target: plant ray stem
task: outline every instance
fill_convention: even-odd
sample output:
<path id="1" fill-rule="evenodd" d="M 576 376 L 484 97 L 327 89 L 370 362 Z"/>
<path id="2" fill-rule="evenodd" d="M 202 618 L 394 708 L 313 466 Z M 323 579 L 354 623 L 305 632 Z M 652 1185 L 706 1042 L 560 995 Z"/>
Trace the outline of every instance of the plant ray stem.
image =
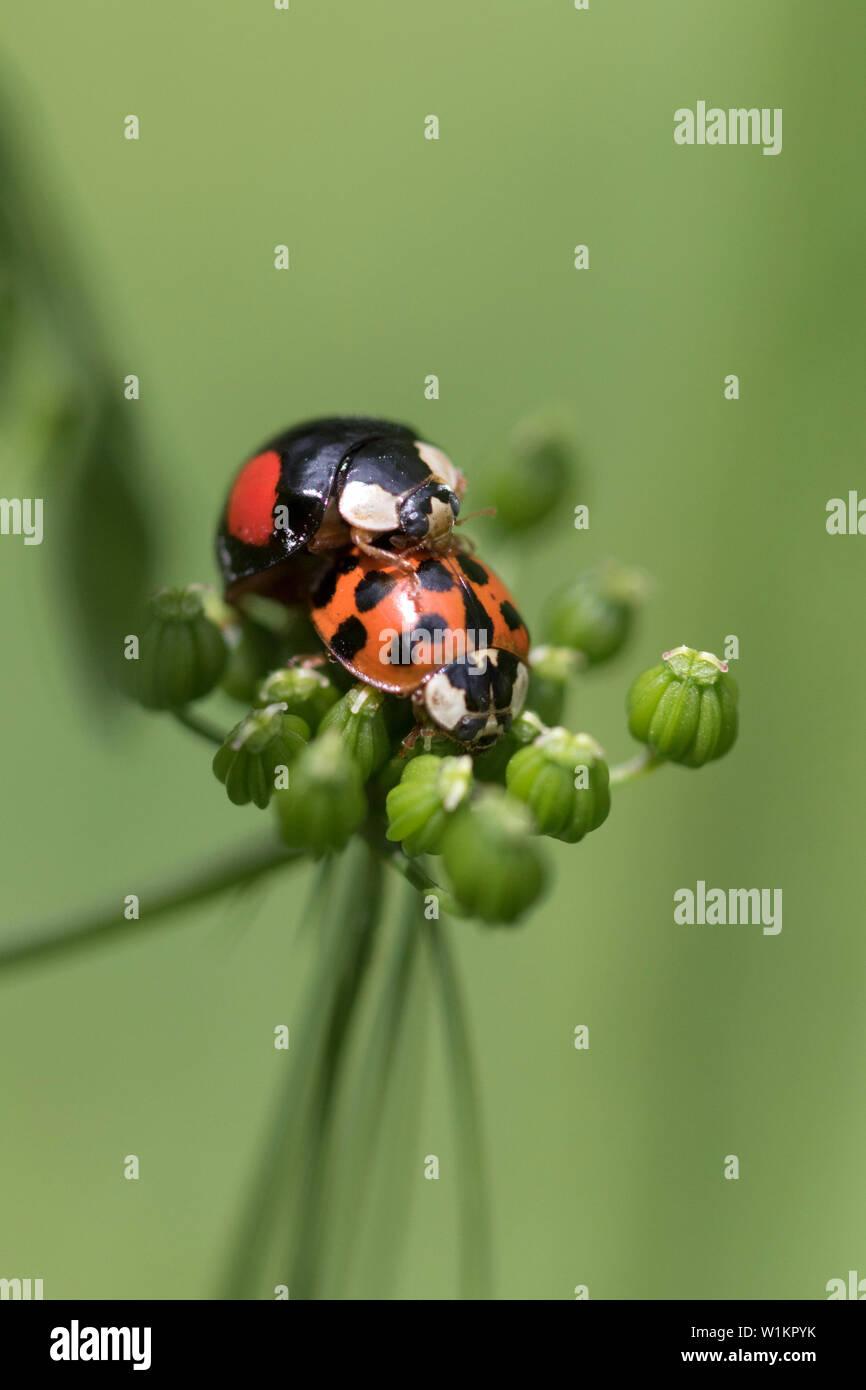
<path id="1" fill-rule="evenodd" d="M 420 903 L 412 885 L 407 884 L 404 890 L 406 898 L 367 1046 L 359 1087 L 355 1096 L 348 1131 L 351 1137 L 351 1159 L 347 1166 L 355 1181 L 344 1183 L 337 1196 L 340 1209 L 335 1223 L 340 1241 L 340 1277 L 344 1282 L 348 1277 L 371 1185 L 377 1145 L 381 1142 L 380 1128 L 399 1048 L 404 1019 L 409 1001 L 413 973 L 421 938 L 419 925 Z"/>
<path id="2" fill-rule="evenodd" d="M 480 1112 L 479 1092 L 464 1006 L 448 940 L 442 924 L 431 921 L 424 924 L 439 988 L 455 1106 L 458 1171 L 457 1179 L 459 1198 L 461 1283 L 465 1300 L 484 1300 L 490 1297 L 491 1269 L 491 1224 L 487 1190 L 485 1151 Z"/>
<path id="3" fill-rule="evenodd" d="M 292 1255 L 291 1274 L 292 1296 L 303 1300 L 318 1297 L 325 1239 L 326 1194 L 331 1155 L 335 1112 L 348 1044 L 360 996 L 371 959 L 374 940 L 382 915 L 382 859 L 376 852 L 366 847 L 367 862 L 359 884 L 351 884 L 349 902 L 354 905 L 354 913 L 347 913 L 344 928 L 349 939 L 347 952 L 329 1010 L 325 1040 L 314 1092 L 310 1129 L 311 1139 L 300 1203 L 300 1223 Z"/>
<path id="4" fill-rule="evenodd" d="M 291 1178 L 294 1136 L 302 1131 L 321 1043 L 320 1034 L 332 988 L 333 958 L 326 945 L 328 909 L 324 898 L 318 897 L 307 904 L 314 910 L 309 929 L 319 938 L 316 944 L 317 955 L 312 978 L 305 991 L 300 1022 L 293 1032 L 305 1040 L 299 1063 L 290 1067 L 268 1122 L 267 1137 L 244 1203 L 224 1285 L 218 1297 L 233 1300 L 261 1298 L 263 1287 L 261 1277 L 268 1251 L 268 1242 L 292 1195 L 284 1191 Z M 315 883 L 323 885 L 325 866 L 324 861 Z"/>
<path id="5" fill-rule="evenodd" d="M 223 855 L 173 882 L 143 889 L 140 895 L 142 915 L 139 920 L 129 921 L 123 917 L 123 897 L 119 894 L 114 901 L 73 920 L 55 925 L 39 925 L 0 941 L 0 977 L 18 966 L 42 962 L 69 952 L 105 944 L 114 939 L 139 939 L 144 932 L 162 924 L 175 910 L 207 901 L 233 887 L 247 883 L 296 861 L 298 857 L 277 846 L 258 843 L 243 851 Z"/>
<path id="6" fill-rule="evenodd" d="M 305 991 L 302 1016 L 292 1036 L 298 1039 L 297 1058 L 288 1071 L 269 1124 L 267 1139 L 244 1205 L 223 1295 L 227 1299 L 257 1299 L 264 1296 L 275 1248 L 278 1278 L 289 1286 L 292 1299 L 316 1298 L 317 1268 L 322 1256 L 325 1211 L 322 1199 L 330 1155 L 333 1108 L 342 1072 L 345 1051 L 381 911 L 382 861 L 369 846 L 364 846 L 365 858 L 359 872 L 351 857 L 340 874 L 345 893 L 344 910 L 335 913 L 331 902 L 319 901 L 316 913 L 314 974 Z"/>
<path id="7" fill-rule="evenodd" d="M 632 782 L 663 765 L 666 760 L 646 747 L 631 759 L 611 767 L 609 775 L 611 785 L 625 785 Z"/>
<path id="8" fill-rule="evenodd" d="M 388 853 L 386 862 L 422 895 L 435 894 L 439 901 L 441 910 L 452 916 L 465 917 L 465 912 L 450 894 L 420 868 L 416 861 L 406 856 L 400 851 L 392 851 Z"/>
<path id="9" fill-rule="evenodd" d="M 225 740 L 225 735 L 208 721 L 202 718 L 188 708 L 184 707 L 171 711 L 175 718 L 182 725 L 210 743 L 221 747 Z"/>

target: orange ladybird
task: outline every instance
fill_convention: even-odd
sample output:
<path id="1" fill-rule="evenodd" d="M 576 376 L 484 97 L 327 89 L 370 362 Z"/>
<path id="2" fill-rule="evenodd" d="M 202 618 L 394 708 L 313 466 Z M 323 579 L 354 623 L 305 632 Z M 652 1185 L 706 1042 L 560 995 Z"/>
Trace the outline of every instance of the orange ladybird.
<path id="1" fill-rule="evenodd" d="M 478 558 L 458 548 L 443 557 L 421 552 L 412 555 L 408 572 L 405 553 L 392 565 L 355 547 L 342 552 L 320 581 L 311 600 L 311 619 L 330 652 L 359 680 L 383 690 L 412 698 L 419 723 L 434 726 L 474 752 L 490 746 L 507 731 L 524 704 L 528 685 L 529 632 L 507 588 Z"/>

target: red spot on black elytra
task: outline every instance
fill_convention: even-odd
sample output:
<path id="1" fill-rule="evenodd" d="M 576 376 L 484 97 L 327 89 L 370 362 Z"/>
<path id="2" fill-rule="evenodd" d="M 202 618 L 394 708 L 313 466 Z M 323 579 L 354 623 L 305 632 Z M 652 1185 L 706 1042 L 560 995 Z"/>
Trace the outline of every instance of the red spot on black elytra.
<path id="1" fill-rule="evenodd" d="M 232 488 L 227 505 L 227 527 L 230 534 L 246 544 L 262 547 L 270 542 L 274 528 L 273 517 L 281 466 L 280 456 L 276 451 L 270 450 L 254 457 L 241 470 Z"/>

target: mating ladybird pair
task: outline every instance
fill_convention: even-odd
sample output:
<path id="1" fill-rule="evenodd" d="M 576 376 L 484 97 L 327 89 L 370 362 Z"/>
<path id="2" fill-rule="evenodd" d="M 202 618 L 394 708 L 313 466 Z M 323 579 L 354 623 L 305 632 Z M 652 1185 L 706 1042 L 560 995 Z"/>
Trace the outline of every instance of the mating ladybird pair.
<path id="1" fill-rule="evenodd" d="M 482 751 L 506 732 L 524 704 L 528 683 L 529 633 L 507 589 L 486 566 L 459 546 L 453 532 L 466 482 L 442 450 L 419 440 L 411 428 L 376 419 L 336 417 L 301 424 L 270 441 L 242 466 L 230 490 L 218 528 L 217 555 L 229 602 L 255 591 L 291 605 L 306 603 L 314 626 L 333 657 L 362 682 L 412 700 L 418 725 L 443 731 L 471 751 Z"/>

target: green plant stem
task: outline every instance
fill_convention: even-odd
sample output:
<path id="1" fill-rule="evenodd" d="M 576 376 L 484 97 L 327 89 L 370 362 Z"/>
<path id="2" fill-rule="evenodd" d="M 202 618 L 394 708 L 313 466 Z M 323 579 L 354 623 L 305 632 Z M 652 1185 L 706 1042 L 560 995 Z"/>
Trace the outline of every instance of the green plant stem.
<path id="1" fill-rule="evenodd" d="M 110 903 L 81 917 L 58 925 L 36 926 L 0 942 L 0 974 L 6 974 L 17 966 L 43 962 L 57 956 L 116 940 L 138 938 L 151 927 L 160 925 L 178 909 L 207 901 L 233 887 L 244 884 L 285 866 L 298 858 L 281 848 L 258 843 L 245 850 L 211 860 L 203 867 L 179 878 L 176 882 L 142 889 L 139 894 L 141 919 L 130 921 L 123 916 L 123 894 Z"/>
<path id="2" fill-rule="evenodd" d="M 347 1045 L 370 958 L 374 935 L 381 915 L 382 861 L 367 844 L 358 847 L 364 857 L 351 856 L 332 872 L 340 872 L 344 891 L 343 911 L 335 912 L 321 902 L 316 905 L 314 974 L 305 991 L 302 1017 L 292 1035 L 298 1039 L 297 1057 L 288 1069 L 270 1124 L 266 1143 L 245 1203 L 222 1297 L 233 1299 L 271 1298 L 269 1270 L 289 1286 L 292 1300 L 317 1297 L 327 1212 L 323 1197 L 331 1160 L 333 1113 Z"/>
<path id="3" fill-rule="evenodd" d="M 386 975 L 370 1032 L 358 1089 L 352 1097 L 352 1111 L 346 1127 L 350 1145 L 348 1161 L 344 1161 L 345 1179 L 335 1193 L 338 1210 L 334 1225 L 340 1243 L 337 1278 L 344 1286 L 349 1276 L 352 1258 L 374 1177 L 376 1152 L 383 1145 L 382 1120 L 387 1104 L 392 1077 L 401 1049 L 404 1018 L 409 1005 L 414 967 L 421 940 L 419 925 L 420 907 L 417 894 L 411 884 L 404 887 L 405 903 L 391 951 Z"/>
<path id="4" fill-rule="evenodd" d="M 225 740 L 225 735 L 213 725 L 192 711 L 187 707 L 172 710 L 174 716 L 180 724 L 192 731 L 210 743 L 221 747 Z"/>
<path id="5" fill-rule="evenodd" d="M 329 911 L 323 895 L 312 895 L 307 907 L 312 913 L 308 929 L 316 939 L 316 959 L 312 978 L 305 989 L 301 1018 L 293 1033 L 306 1040 L 298 1063 L 289 1067 L 268 1125 L 267 1136 L 243 1205 L 224 1283 L 217 1296 L 229 1300 L 258 1299 L 265 1296 L 265 1270 L 271 1247 L 291 1218 L 292 1184 L 297 1181 L 298 1158 L 296 1137 L 305 1132 L 305 1118 L 314 1081 L 326 1013 L 333 986 L 333 933 L 328 931 Z M 324 889 L 328 870 L 332 879 L 339 876 L 339 865 L 329 857 L 322 862 L 314 884 Z M 285 1255 L 281 1249 L 278 1270 L 281 1283 L 285 1278 Z"/>
<path id="6" fill-rule="evenodd" d="M 291 1251 L 291 1297 L 308 1300 L 319 1296 L 322 1274 L 321 1252 L 326 1232 L 328 1179 L 332 1158 L 335 1109 L 357 1008 L 371 959 L 374 940 L 381 921 L 383 901 L 382 858 L 367 847 L 366 860 L 357 882 L 351 882 L 347 910 L 342 924 L 347 942 L 327 1016 L 324 1044 L 314 1088 L 309 1127 L 309 1145 L 304 1183 L 301 1191 L 299 1227 Z"/>
<path id="7" fill-rule="evenodd" d="M 666 760 L 646 747 L 631 759 L 610 768 L 610 785 L 625 785 L 634 781 L 663 765 Z"/>
<path id="8" fill-rule="evenodd" d="M 435 894 L 439 900 L 441 910 L 452 916 L 461 917 L 466 915 L 463 909 L 450 894 L 420 868 L 418 864 L 400 851 L 395 852 L 391 851 L 386 854 L 386 862 L 422 895 Z"/>
<path id="9" fill-rule="evenodd" d="M 424 922 L 439 987 L 456 1114 L 457 1180 L 459 1198 L 461 1284 L 464 1300 L 481 1300 L 490 1298 L 491 1230 L 479 1093 L 464 1006 L 444 926 L 438 922 Z"/>

